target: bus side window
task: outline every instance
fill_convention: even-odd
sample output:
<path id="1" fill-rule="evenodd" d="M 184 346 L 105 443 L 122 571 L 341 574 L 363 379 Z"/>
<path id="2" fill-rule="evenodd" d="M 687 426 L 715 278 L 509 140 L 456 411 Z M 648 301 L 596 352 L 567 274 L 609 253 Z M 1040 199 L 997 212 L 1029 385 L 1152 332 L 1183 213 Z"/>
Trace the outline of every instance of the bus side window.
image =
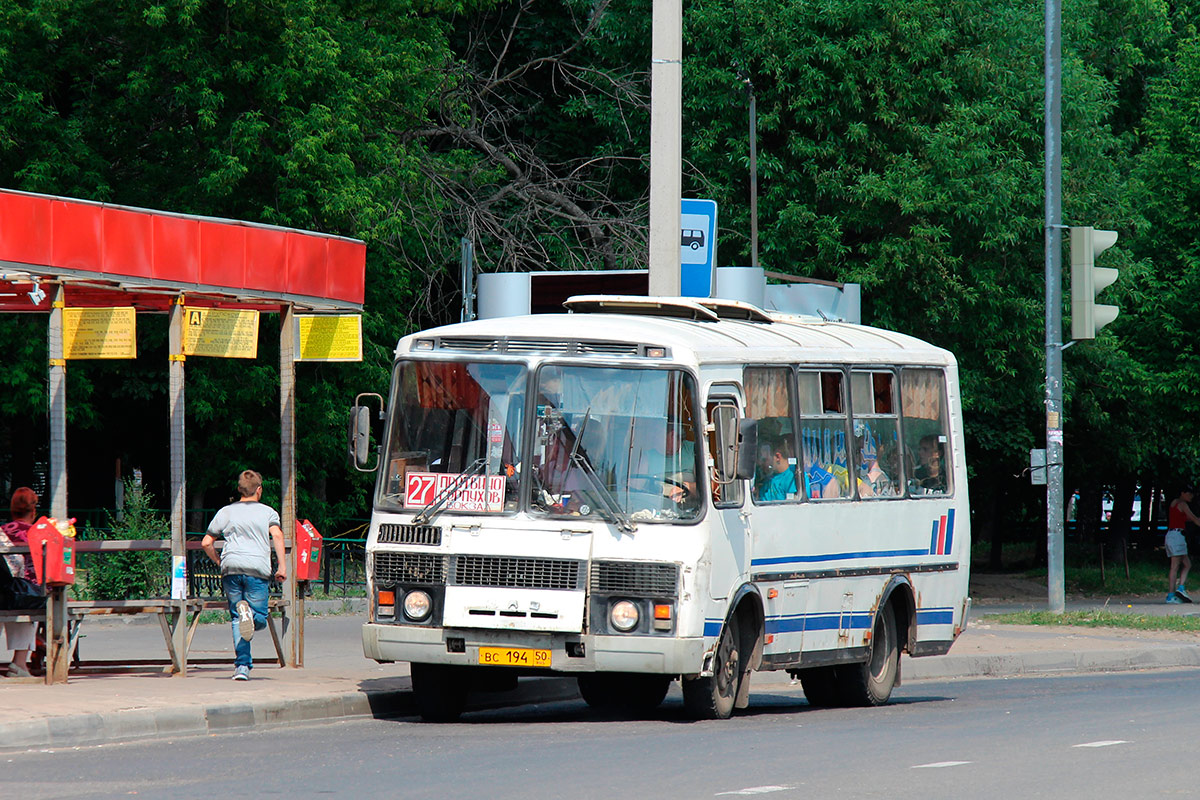
<path id="1" fill-rule="evenodd" d="M 846 439 L 846 424 L 847 420 L 842 372 L 830 370 L 819 372 L 799 372 L 799 390 L 800 444 L 803 491 L 809 499 L 851 498 L 848 463 L 848 447 Z"/>
<path id="2" fill-rule="evenodd" d="M 894 389 L 894 372 L 879 370 L 856 370 L 851 373 L 853 440 L 852 466 L 855 473 L 858 493 L 861 498 L 894 497 L 901 495 L 903 484 L 900 455 L 899 426 Z"/>
<path id="3" fill-rule="evenodd" d="M 747 404 L 747 417 L 757 420 L 758 462 L 751 495 L 756 503 L 783 502 L 800 498 L 792 409 L 792 371 L 788 368 L 749 367 L 744 371 L 744 387 Z"/>
<path id="4" fill-rule="evenodd" d="M 906 368 L 901 371 L 901 400 L 904 453 L 908 477 L 907 484 L 911 496 L 946 495 L 953 491 L 951 447 L 945 390 L 945 377 L 942 369 Z"/>
<path id="5" fill-rule="evenodd" d="M 737 441 L 739 416 L 736 405 L 731 400 L 715 400 L 708 403 L 707 414 L 711 427 L 708 434 L 708 450 L 713 462 L 709 466 L 710 484 L 714 505 L 718 507 L 740 507 L 743 503 L 743 481 L 736 478 L 735 446 Z"/>

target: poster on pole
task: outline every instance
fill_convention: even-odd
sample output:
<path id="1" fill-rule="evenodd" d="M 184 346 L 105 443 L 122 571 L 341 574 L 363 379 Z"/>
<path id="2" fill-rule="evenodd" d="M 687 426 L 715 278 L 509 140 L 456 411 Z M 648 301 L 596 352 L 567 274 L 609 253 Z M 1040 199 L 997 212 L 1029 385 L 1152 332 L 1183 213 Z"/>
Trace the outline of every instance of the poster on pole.
<path id="1" fill-rule="evenodd" d="M 294 314 L 296 329 L 295 361 L 362 361 L 362 338 L 361 315 L 357 314 Z"/>
<path id="2" fill-rule="evenodd" d="M 136 310 L 132 307 L 116 308 L 69 308 L 62 310 L 63 355 L 64 359 L 133 359 L 137 357 L 136 340 Z"/>
<path id="3" fill-rule="evenodd" d="M 184 355 L 232 358 L 256 358 L 258 337 L 258 311 L 251 310 L 184 307 L 183 349 Z"/>

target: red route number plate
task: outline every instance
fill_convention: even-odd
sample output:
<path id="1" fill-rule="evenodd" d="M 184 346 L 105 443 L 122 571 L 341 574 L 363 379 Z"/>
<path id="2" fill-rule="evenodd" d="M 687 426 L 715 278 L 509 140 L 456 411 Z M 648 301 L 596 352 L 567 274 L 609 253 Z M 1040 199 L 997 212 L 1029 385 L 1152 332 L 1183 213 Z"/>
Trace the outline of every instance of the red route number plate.
<path id="1" fill-rule="evenodd" d="M 478 661 L 479 665 L 526 667 L 551 667 L 551 651 L 540 649 L 493 647 L 479 647 Z"/>

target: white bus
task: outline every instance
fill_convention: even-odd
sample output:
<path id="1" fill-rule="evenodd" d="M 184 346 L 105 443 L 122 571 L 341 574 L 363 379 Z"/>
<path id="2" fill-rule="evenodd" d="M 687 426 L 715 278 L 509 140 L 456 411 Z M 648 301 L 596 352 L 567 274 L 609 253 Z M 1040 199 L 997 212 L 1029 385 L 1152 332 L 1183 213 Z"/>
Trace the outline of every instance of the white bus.
<path id="1" fill-rule="evenodd" d="M 635 712 L 655 708 L 679 679 L 686 709 L 695 718 L 724 718 L 747 704 L 753 670 L 788 670 L 814 705 L 882 705 L 899 681 L 899 654 L 944 655 L 967 623 L 970 535 L 957 365 L 951 353 L 906 335 L 858 325 L 770 313 L 737 301 L 580 295 L 566 302 L 569 313 L 486 320 L 446 326 L 403 337 L 397 347 L 367 547 L 369 618 L 363 629 L 364 655 L 381 662 L 410 661 L 416 707 L 427 721 L 457 719 L 469 690 L 513 686 L 521 675 L 574 675 L 587 704 Z M 367 461 L 365 404 L 352 409 L 351 448 L 361 469 Z"/>

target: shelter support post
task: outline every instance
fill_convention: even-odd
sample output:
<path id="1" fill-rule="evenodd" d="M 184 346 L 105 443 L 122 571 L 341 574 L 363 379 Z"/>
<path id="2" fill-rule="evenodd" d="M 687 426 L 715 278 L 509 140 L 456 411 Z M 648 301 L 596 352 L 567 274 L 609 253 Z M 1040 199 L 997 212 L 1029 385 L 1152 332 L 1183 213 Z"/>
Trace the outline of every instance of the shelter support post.
<path id="1" fill-rule="evenodd" d="M 182 594 L 176 576 L 181 564 L 186 570 L 185 519 L 185 360 L 183 344 L 184 324 L 184 298 L 181 294 L 172 303 L 169 314 L 169 420 L 170 438 L 169 450 L 171 493 L 171 513 L 172 599 L 176 614 L 172 635 L 172 671 L 185 678 L 187 670 L 186 574 L 182 583 Z"/>
<path id="2" fill-rule="evenodd" d="M 66 364 L 64 356 L 63 319 L 66 301 L 64 285 L 58 284 L 55 289 L 49 320 L 48 341 L 50 421 L 50 516 L 65 520 L 68 516 L 67 493 L 66 426 Z M 66 646 L 67 638 L 67 614 L 66 591 L 64 587 L 50 587 L 48 591 L 46 629 L 46 683 L 65 682 L 68 676 L 69 650 Z"/>
<path id="3" fill-rule="evenodd" d="M 281 519 L 287 557 L 287 579 L 284 584 L 284 592 L 287 602 L 283 635 L 283 651 L 291 667 L 303 667 L 303 625 L 304 611 L 297 581 L 297 555 L 295 545 L 296 506 L 295 463 L 295 365 L 296 332 L 293 306 L 289 303 L 281 307 L 280 322 L 280 402 L 281 424 Z"/>

